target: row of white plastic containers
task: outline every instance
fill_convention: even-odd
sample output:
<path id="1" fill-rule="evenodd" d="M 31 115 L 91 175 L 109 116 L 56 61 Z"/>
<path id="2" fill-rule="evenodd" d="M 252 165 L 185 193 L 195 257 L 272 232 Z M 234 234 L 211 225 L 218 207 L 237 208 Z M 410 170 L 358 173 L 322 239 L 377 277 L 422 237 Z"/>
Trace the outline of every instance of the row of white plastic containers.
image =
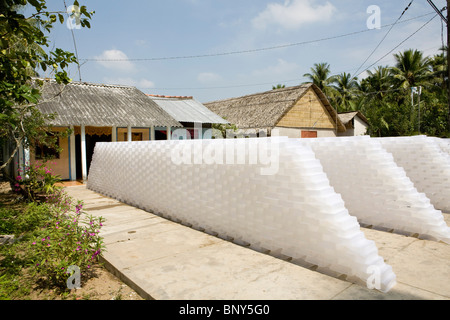
<path id="1" fill-rule="evenodd" d="M 291 139 L 284 137 L 268 138 L 185 140 L 97 143 L 89 173 L 88 188 L 159 215 L 235 242 L 249 244 L 252 248 L 290 257 L 297 262 L 317 265 L 322 271 L 336 276 L 345 275 L 349 281 L 367 283 L 377 277 L 378 289 L 385 292 L 391 289 L 395 283 L 395 274 L 379 255 L 375 243 L 366 239 L 359 223 L 389 228 L 408 233 L 417 233 L 420 237 L 450 242 L 450 231 L 443 219 L 442 212 L 437 210 L 430 201 L 427 193 L 417 187 L 416 182 L 409 178 L 409 171 L 396 164 L 396 152 L 407 148 L 402 143 L 366 137 L 311 139 Z M 435 165 L 427 167 L 429 171 L 439 172 L 441 187 L 446 187 L 450 182 L 449 162 L 441 147 L 430 149 L 419 147 L 424 164 L 433 157 Z M 408 145 L 437 144 L 436 140 L 421 137 L 411 138 Z M 443 208 L 449 205 L 438 193 L 440 187 L 430 190 Z M 437 161 L 434 154 L 428 155 L 439 150 L 446 161 Z"/>

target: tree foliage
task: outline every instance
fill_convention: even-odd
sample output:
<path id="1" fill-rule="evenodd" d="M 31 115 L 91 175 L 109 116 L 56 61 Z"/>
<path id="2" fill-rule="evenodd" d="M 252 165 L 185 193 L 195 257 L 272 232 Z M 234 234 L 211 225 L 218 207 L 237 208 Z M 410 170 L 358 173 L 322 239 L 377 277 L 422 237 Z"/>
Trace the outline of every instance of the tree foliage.
<path id="1" fill-rule="evenodd" d="M 410 49 L 394 54 L 395 64 L 391 66 L 379 66 L 372 70 L 368 70 L 365 78 L 359 80 L 347 73 L 336 75 L 331 75 L 329 64 L 323 63 L 315 64 L 310 73 L 304 75 L 314 83 L 318 84 L 328 97 L 332 105 L 336 107 L 339 112 L 352 111 L 361 111 L 368 119 L 370 123 L 369 132 L 372 136 L 395 136 L 421 134 L 442 137 L 450 137 L 449 110 L 449 104 L 447 94 L 448 82 L 446 56 L 447 48 L 442 48 L 440 54 L 427 57 L 421 51 Z M 420 87 L 421 91 L 420 95 L 412 89 Z"/>
<path id="2" fill-rule="evenodd" d="M 55 23 L 64 23 L 67 12 L 52 12 L 47 9 L 46 0 L 0 0 L 0 142 L 2 146 L 12 139 L 16 145 L 0 168 L 6 167 L 21 146 L 33 146 L 37 140 L 45 144 L 50 143 L 48 139 L 44 139 L 48 121 L 55 115 L 43 115 L 37 107 L 43 82 L 36 80 L 37 70 L 48 72 L 53 76 L 58 83 L 66 84 L 71 81 L 66 70 L 70 63 L 78 63 L 74 53 L 58 48 L 50 49 L 49 35 Z M 90 27 L 89 20 L 93 13 L 87 11 L 85 6 L 80 6 L 78 1 L 73 1 L 73 8 L 78 10 L 71 12 L 82 27 Z M 31 14 L 26 17 L 22 12 L 25 7 Z"/>

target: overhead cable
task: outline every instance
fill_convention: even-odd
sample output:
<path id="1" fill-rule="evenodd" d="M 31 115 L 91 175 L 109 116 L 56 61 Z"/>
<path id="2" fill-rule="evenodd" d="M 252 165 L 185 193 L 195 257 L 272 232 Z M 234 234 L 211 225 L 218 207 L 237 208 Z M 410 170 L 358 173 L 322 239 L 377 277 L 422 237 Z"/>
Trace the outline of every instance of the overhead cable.
<path id="1" fill-rule="evenodd" d="M 278 49 L 297 46 L 332 40 L 350 36 L 372 31 L 373 30 L 367 29 L 362 30 L 349 33 L 317 39 L 299 42 L 261 48 L 227 52 L 206 54 L 191 55 L 181 56 L 157 57 L 151 58 L 123 58 L 119 59 L 93 58 L 80 59 L 84 61 L 105 62 L 118 62 L 131 61 L 129 62 L 148 61 L 173 60 L 183 59 L 204 58 L 208 57 L 223 56 L 257 52 Z M 430 15 L 433 13 L 429 13 L 419 16 L 400 22 L 403 23 Z M 390 24 L 379 27 L 383 28 L 391 26 L 393 24 Z"/>

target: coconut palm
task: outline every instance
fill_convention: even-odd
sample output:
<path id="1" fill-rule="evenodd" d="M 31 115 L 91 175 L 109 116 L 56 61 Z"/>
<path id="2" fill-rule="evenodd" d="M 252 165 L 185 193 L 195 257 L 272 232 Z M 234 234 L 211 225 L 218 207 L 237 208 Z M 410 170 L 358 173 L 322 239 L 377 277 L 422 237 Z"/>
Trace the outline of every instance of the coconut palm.
<path id="1" fill-rule="evenodd" d="M 277 84 L 275 87 L 273 84 L 272 89 L 273 90 L 281 89 L 285 88 L 285 87 L 284 83 L 283 85 L 281 84 Z"/>
<path id="2" fill-rule="evenodd" d="M 309 78 L 310 82 L 314 83 L 317 86 L 327 95 L 329 95 L 331 90 L 330 89 L 330 85 L 332 81 L 333 83 L 334 77 L 330 75 L 331 71 L 330 70 L 330 65 L 327 63 L 315 63 L 313 68 L 311 68 L 311 73 L 307 73 L 302 76 Z"/>
<path id="3" fill-rule="evenodd" d="M 398 87 L 406 89 L 420 85 L 427 85 L 432 75 L 430 63 L 430 59 L 428 57 L 424 57 L 422 52 L 417 50 L 409 49 L 394 55 L 396 61 L 396 65 L 390 69 L 394 79 Z"/>
<path id="4" fill-rule="evenodd" d="M 446 46 L 440 49 L 442 53 L 434 55 L 430 60 L 430 64 L 433 77 L 432 81 L 435 86 L 445 90 L 447 89 L 448 74 L 447 69 L 447 58 L 446 54 L 447 50 Z"/>
<path id="5" fill-rule="evenodd" d="M 333 99 L 334 103 L 338 106 L 339 111 L 355 111 L 356 103 L 355 99 L 357 92 L 358 88 L 357 77 L 352 77 L 350 73 L 345 72 L 333 77 L 333 83 L 332 87 L 335 93 Z"/>
<path id="6" fill-rule="evenodd" d="M 392 89 L 392 76 L 391 69 L 387 66 L 379 66 L 372 71 L 367 71 L 368 76 L 361 81 L 360 90 L 366 94 L 371 95 L 376 98 L 382 99 L 386 95 L 388 91 Z"/>

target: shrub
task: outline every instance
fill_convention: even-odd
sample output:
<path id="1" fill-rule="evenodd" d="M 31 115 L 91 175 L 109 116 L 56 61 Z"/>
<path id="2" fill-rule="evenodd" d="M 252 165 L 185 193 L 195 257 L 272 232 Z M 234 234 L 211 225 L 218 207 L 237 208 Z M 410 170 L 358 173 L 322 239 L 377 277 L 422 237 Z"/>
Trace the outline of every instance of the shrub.
<path id="1" fill-rule="evenodd" d="M 52 215 L 52 219 L 48 222 L 31 244 L 32 248 L 35 252 L 34 262 L 36 267 L 36 271 L 47 277 L 49 281 L 58 285 L 64 285 L 69 275 L 67 271 L 68 267 L 72 265 L 78 266 L 82 272 L 88 270 L 97 261 L 104 247 L 103 240 L 99 235 L 99 233 L 104 221 L 102 217 L 96 217 L 87 214 L 82 210 L 83 204 L 79 201 L 75 203 L 68 195 L 61 191 L 47 199 L 47 205 Z"/>
<path id="2" fill-rule="evenodd" d="M 16 181 L 14 185 L 14 188 L 16 192 L 22 191 L 29 200 L 33 201 L 37 201 L 39 197 L 53 193 L 57 190 L 56 183 L 61 180 L 60 176 L 53 173 L 51 168 L 47 167 L 45 163 L 41 162 L 37 162 L 32 165 L 28 165 L 24 166 L 18 170 L 20 174 L 16 177 Z"/>

